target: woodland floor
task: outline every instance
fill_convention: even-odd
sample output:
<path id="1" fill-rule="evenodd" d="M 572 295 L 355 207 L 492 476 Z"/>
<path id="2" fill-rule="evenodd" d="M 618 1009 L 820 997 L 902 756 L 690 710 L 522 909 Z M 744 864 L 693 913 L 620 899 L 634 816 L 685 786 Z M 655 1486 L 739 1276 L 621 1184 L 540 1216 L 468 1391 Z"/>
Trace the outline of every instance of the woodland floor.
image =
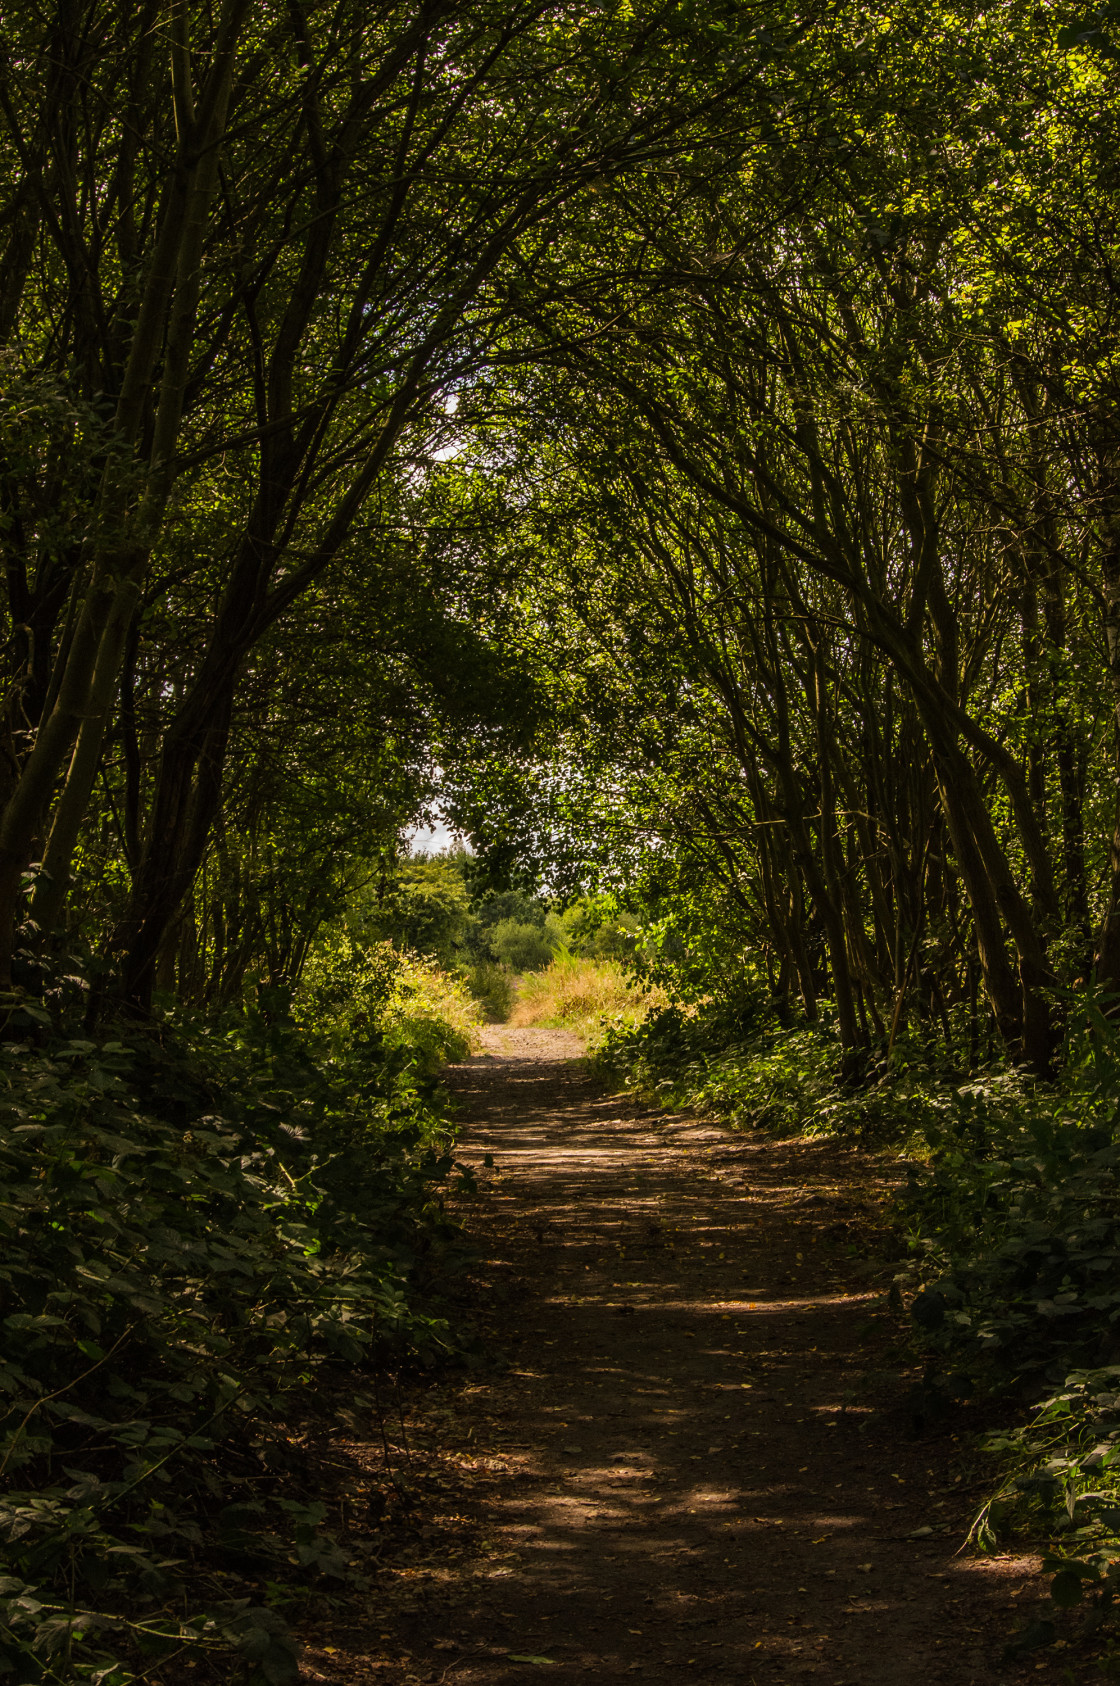
<path id="1" fill-rule="evenodd" d="M 1004 1662 L 1006 1640 L 1036 1613 L 1047 1587 L 1032 1556 L 957 1554 L 993 1473 L 977 1458 L 971 1410 L 917 1435 L 906 1402 L 906 1359 L 893 1348 L 901 1329 L 881 1300 L 892 1269 L 867 1260 L 896 1166 L 830 1140 L 776 1142 L 640 1107 L 603 1091 L 576 1060 L 578 1040 L 559 1032 L 497 1029 L 486 1053 L 448 1073 L 463 1110 L 462 1158 L 477 1167 L 482 1192 L 466 1215 L 477 1254 L 473 1291 L 488 1321 L 486 1363 L 409 1395 L 383 1443 L 332 1445 L 351 1482 L 385 1508 L 366 1538 L 355 1510 L 349 1536 L 373 1583 L 305 1652 L 306 1679 L 355 1686 L 439 1681 L 447 1686 L 498 1686 L 538 1678 L 765 1683 L 806 1678 L 836 1686 L 962 1686 L 1030 1680 L 1086 1683 L 1105 1678 L 1076 1647 Z"/>

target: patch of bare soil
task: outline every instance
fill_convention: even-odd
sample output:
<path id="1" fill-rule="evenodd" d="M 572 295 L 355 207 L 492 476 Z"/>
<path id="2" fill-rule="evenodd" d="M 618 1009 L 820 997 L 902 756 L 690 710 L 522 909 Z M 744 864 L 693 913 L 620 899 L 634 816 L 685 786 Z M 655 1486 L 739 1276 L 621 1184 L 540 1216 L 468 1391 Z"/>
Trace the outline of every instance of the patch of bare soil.
<path id="1" fill-rule="evenodd" d="M 309 1680 L 495 1686 L 546 1676 L 577 1682 L 624 1676 L 647 1681 L 766 1683 L 807 1678 L 834 1686 L 961 1686 L 1100 1679 L 1086 1659 L 1061 1650 L 1005 1662 L 1006 1639 L 1030 1620 L 1047 1588 L 1032 1557 L 957 1555 L 990 1472 L 969 1462 L 970 1412 L 915 1433 L 877 1267 L 860 1262 L 895 1170 L 887 1163 L 827 1141 L 775 1142 L 637 1108 L 601 1091 L 578 1063 L 556 1058 L 555 1033 L 523 1031 L 449 1074 L 465 1113 L 463 1157 L 476 1166 L 484 1189 L 467 1220 L 480 1254 L 479 1286 L 505 1365 L 443 1382 L 410 1399 L 399 1426 L 377 1447 L 354 1445 L 347 1454 L 374 1475 L 392 1467 L 404 1532 L 353 1537 L 372 1568 L 373 1592 L 306 1655 Z"/>
<path id="2" fill-rule="evenodd" d="M 507 1061 L 552 1062 L 578 1059 L 585 1053 L 584 1040 L 574 1032 L 567 1030 L 516 1027 L 502 1024 L 484 1026 L 479 1038 L 483 1057 Z"/>

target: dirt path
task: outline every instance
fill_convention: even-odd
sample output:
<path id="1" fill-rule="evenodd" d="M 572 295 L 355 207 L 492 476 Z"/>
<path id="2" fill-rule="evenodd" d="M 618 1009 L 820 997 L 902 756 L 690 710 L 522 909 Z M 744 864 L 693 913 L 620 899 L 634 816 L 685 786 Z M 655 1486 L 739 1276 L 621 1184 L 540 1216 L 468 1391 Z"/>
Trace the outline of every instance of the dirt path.
<path id="1" fill-rule="evenodd" d="M 639 1110 L 598 1090 L 554 1032 L 499 1032 L 488 1055 L 450 1073 L 465 1113 L 463 1157 L 477 1166 L 485 1194 L 470 1224 L 485 1250 L 484 1292 L 509 1368 L 436 1388 L 416 1404 L 408 1436 L 416 1538 L 375 1576 L 373 1620 L 312 1653 L 310 1679 L 499 1686 L 538 1674 L 585 1682 L 624 1674 L 649 1682 L 815 1678 L 834 1686 L 952 1686 L 1076 1678 L 1053 1652 L 1010 1665 L 1002 1648 L 1044 1590 L 1032 1559 L 955 1556 L 976 1497 L 954 1437 L 967 1444 L 968 1414 L 918 1439 L 902 1406 L 891 1319 L 854 1250 L 883 1194 L 866 1157 L 831 1143 L 774 1143 Z"/>

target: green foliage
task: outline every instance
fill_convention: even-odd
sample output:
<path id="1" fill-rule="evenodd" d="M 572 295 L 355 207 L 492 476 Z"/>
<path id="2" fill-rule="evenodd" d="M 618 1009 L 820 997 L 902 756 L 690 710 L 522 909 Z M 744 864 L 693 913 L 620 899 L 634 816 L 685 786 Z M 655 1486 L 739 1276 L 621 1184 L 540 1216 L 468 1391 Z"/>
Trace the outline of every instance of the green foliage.
<path id="1" fill-rule="evenodd" d="M 1062 1386 L 1041 1402 L 1027 1424 L 989 1434 L 985 1448 L 1005 1465 L 1005 1477 L 997 1493 L 984 1505 L 973 1525 L 972 1535 L 981 1549 L 993 1549 L 1010 1536 L 1027 1530 L 1048 1535 L 1053 1543 L 1044 1556 L 1043 1568 L 1051 1573 L 1051 1599 L 1060 1610 L 1088 1604 L 1088 1625 L 1094 1629 L 1115 1613 L 1120 1597 L 1120 1365 L 1071 1371 Z"/>
<path id="2" fill-rule="evenodd" d="M 1000 1373 L 1039 1377 L 1036 1389 L 1063 1367 L 1100 1365 L 1120 1354 L 1120 1043 L 1113 1027 L 1091 999 L 1077 1005 L 1062 1082 L 1044 1086 L 1009 1071 L 981 1075 L 971 1082 L 931 1090 L 922 1132 L 929 1151 L 926 1165 L 914 1166 L 900 1216 L 910 1235 L 913 1262 L 902 1283 L 922 1286 L 913 1308 L 933 1349 L 959 1353 Z"/>
<path id="3" fill-rule="evenodd" d="M 870 1063 L 855 1081 L 835 1032 L 826 1024 L 807 1025 L 786 1013 L 758 986 L 693 1008 L 670 1005 L 637 1022 L 610 1028 L 596 1056 L 605 1073 L 664 1104 L 717 1115 L 738 1128 L 760 1129 L 772 1134 L 846 1135 L 871 1145 L 924 1145 L 926 1123 L 940 1115 L 944 1078 L 927 1063 L 912 1066 L 900 1061 Z"/>
<path id="4" fill-rule="evenodd" d="M 888 1070 L 880 1082 L 855 1085 L 844 1081 L 844 1054 L 837 1038 L 826 1028 L 787 1023 L 760 987 L 690 1009 L 671 1004 L 635 1023 L 624 1023 L 609 1029 L 596 1057 L 603 1071 L 638 1092 L 657 1097 L 661 1103 L 719 1115 L 737 1128 L 757 1128 L 778 1135 L 843 1133 L 878 1142 L 906 1140 L 919 1127 L 924 1110 L 924 1084 Z"/>
<path id="5" fill-rule="evenodd" d="M 509 1018 L 514 999 L 513 979 L 508 969 L 492 961 L 481 961 L 469 968 L 466 974 L 466 982 L 488 1023 L 504 1023 Z"/>
<path id="6" fill-rule="evenodd" d="M 476 904 L 475 913 L 478 925 L 484 932 L 489 932 L 503 922 L 521 923 L 543 928 L 546 920 L 547 910 L 545 904 L 538 898 L 521 889 L 511 889 L 488 895 Z"/>
<path id="7" fill-rule="evenodd" d="M 552 958 L 553 948 L 544 929 L 540 926 L 515 919 L 503 919 L 493 926 L 489 934 L 490 947 L 500 963 L 514 972 L 536 972 L 547 966 Z"/>
<path id="8" fill-rule="evenodd" d="M 313 970 L 320 950 L 346 947 L 347 936 L 354 947 L 386 942 L 399 952 L 421 955 L 445 971 L 461 970 L 468 978 L 477 976 L 479 986 L 496 1004 L 503 993 L 493 967 L 515 972 L 540 970 L 565 939 L 566 927 L 542 899 L 517 889 L 472 896 L 472 860 L 463 852 L 408 857 L 374 879 L 349 902 L 344 921 L 346 934 L 325 932 L 312 954 Z"/>
<path id="9" fill-rule="evenodd" d="M 299 984 L 293 999 L 293 1012 L 308 1035 L 329 1049 L 347 1048 L 355 1037 L 362 1038 L 378 1033 L 402 963 L 398 953 L 389 942 L 361 943 L 346 930 L 335 927 L 321 932 L 303 967 Z"/>
<path id="10" fill-rule="evenodd" d="M 408 950 L 431 958 L 446 967 L 454 963 L 473 924 L 469 894 L 458 859 L 447 855 L 407 859 L 398 865 L 387 893 L 365 913 L 362 923 L 401 950 Z"/>
<path id="11" fill-rule="evenodd" d="M 641 939 L 641 923 L 635 914 L 620 909 L 614 896 L 600 894 L 582 897 L 571 903 L 555 921 L 560 944 L 578 958 L 625 962 L 633 959 L 638 951 Z"/>
<path id="12" fill-rule="evenodd" d="M 188 1644 L 238 1651 L 252 1681 L 284 1686 L 298 1675 L 280 1615 L 239 1595 L 243 1580 L 282 1582 L 293 1558 L 305 1585 L 344 1586 L 355 1577 L 322 1526 L 326 1509 L 281 1489 L 293 1420 L 308 1410 L 310 1384 L 321 1374 L 355 1375 L 357 1409 L 370 1410 L 360 1375 L 393 1354 L 430 1362 L 453 1348 L 451 1330 L 424 1302 L 444 1223 L 439 1192 L 453 1172 L 449 1131 L 406 1048 L 384 1049 L 373 1036 L 318 1064 L 290 1030 L 238 1025 L 220 1033 L 186 1025 L 155 1035 L 100 1041 L 14 1033 L 0 1050 L 4 1103 L 0 1115 L 0 1284 L 4 1331 L 0 1431 L 0 1668 L 22 1682 L 90 1678 L 125 1686 L 141 1652 L 152 1659 Z M 233 1569 L 225 1602 L 191 1591 L 199 1567 L 216 1560 Z"/>
<path id="13" fill-rule="evenodd" d="M 465 1060 L 471 1052 L 473 1036 L 478 1027 L 478 1006 L 461 975 L 447 973 L 416 956 L 400 956 L 398 968 L 381 1024 L 387 1046 L 402 1049 L 424 1074 L 433 1078 L 443 1065 Z"/>
<path id="14" fill-rule="evenodd" d="M 478 906 L 467 942 L 473 952 L 486 954 L 514 972 L 537 972 L 547 966 L 555 954 L 567 952 L 580 958 L 621 960 L 632 958 L 637 948 L 639 923 L 636 917 L 619 912 L 612 896 L 579 896 L 560 911 L 549 909 L 544 901 L 518 889 L 490 896 Z"/>

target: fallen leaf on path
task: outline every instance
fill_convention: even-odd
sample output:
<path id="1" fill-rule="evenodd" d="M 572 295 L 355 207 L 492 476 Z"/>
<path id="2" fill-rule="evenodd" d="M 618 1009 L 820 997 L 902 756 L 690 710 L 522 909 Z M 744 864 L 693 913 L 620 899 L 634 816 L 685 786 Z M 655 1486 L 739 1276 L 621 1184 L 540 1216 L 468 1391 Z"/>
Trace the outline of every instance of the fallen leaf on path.
<path id="1" fill-rule="evenodd" d="M 507 1661 L 539 1665 L 556 1666 L 556 1660 L 542 1655 L 522 1654 L 514 1654 L 510 1653 L 507 1657 Z"/>

